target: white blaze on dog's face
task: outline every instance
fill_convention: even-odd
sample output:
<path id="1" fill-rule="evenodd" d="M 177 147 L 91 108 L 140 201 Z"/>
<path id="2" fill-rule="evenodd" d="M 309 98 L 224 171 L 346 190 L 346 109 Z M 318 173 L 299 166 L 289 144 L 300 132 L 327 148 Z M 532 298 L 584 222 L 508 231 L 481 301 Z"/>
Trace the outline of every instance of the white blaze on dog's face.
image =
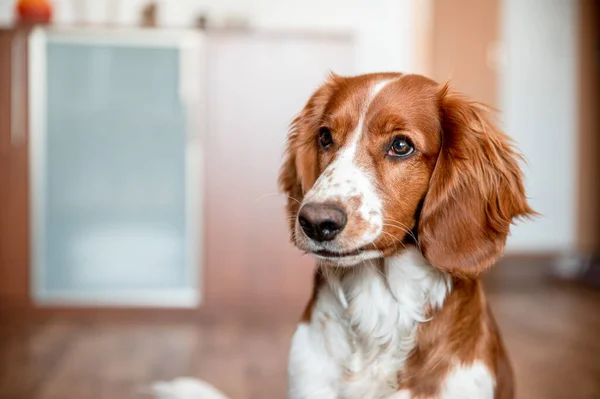
<path id="1" fill-rule="evenodd" d="M 394 74 L 378 74 L 349 78 L 332 77 L 328 83 L 316 92 L 294 124 L 292 133 L 295 149 L 295 168 L 303 183 L 302 192 L 295 195 L 302 198 L 293 227 L 296 246 L 341 266 L 353 265 L 367 259 L 381 257 L 400 248 L 415 226 L 419 202 L 425 193 L 436 155 L 439 150 L 439 126 L 435 112 L 437 84 L 423 77 Z M 412 99 L 418 87 L 420 98 Z"/>
<path id="2" fill-rule="evenodd" d="M 502 252 L 513 218 L 534 215 L 526 199 L 516 153 L 509 138 L 496 125 L 485 107 L 449 91 L 448 85 L 441 85 L 423 76 L 386 73 L 347 77 L 333 76 L 315 92 L 293 124 L 288 140 L 287 157 L 281 170 L 279 185 L 288 196 L 287 210 L 292 220 L 291 227 L 295 244 L 300 248 L 336 265 L 349 266 L 371 258 L 389 256 L 417 238 L 420 250 L 432 265 L 461 277 L 473 277 L 494 263 Z"/>

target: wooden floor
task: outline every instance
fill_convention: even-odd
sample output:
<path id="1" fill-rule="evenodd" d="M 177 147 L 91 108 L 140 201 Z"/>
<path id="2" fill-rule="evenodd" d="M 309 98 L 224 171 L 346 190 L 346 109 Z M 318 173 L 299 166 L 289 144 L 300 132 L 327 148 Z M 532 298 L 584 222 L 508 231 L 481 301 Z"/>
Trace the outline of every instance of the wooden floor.
<path id="1" fill-rule="evenodd" d="M 22 319 L 0 320 L 0 399 L 99 399 L 144 398 L 143 390 L 151 381 L 182 376 L 193 376 L 209 381 L 235 399 L 280 399 L 285 397 L 285 367 L 289 340 L 294 328 L 293 318 L 275 317 L 252 322 L 228 317 L 181 321 L 83 321 L 61 316 L 42 321 L 31 322 Z M 489 298 L 503 332 L 517 375 L 519 399 L 585 399 L 600 398 L 600 292 L 562 284 L 526 281 L 518 276 L 507 279 L 496 279 L 489 284 Z"/>

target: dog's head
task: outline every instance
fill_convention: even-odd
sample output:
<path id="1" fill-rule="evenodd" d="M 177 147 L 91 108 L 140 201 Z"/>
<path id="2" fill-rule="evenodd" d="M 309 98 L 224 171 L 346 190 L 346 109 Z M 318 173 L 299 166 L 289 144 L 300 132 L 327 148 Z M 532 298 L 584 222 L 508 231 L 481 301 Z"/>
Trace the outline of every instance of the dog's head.
<path id="1" fill-rule="evenodd" d="M 448 87 L 421 76 L 384 73 L 349 77 L 332 76 L 313 95 L 293 123 L 289 136 L 286 159 L 280 173 L 280 186 L 287 195 L 293 241 L 302 250 L 313 253 L 327 263 L 340 266 L 356 265 L 367 259 L 390 256 L 408 244 L 417 244 L 432 265 L 459 277 L 473 277 L 491 265 L 502 252 L 513 218 L 533 215 L 525 197 L 518 157 L 508 137 L 495 126 L 486 108 L 449 91 Z"/>

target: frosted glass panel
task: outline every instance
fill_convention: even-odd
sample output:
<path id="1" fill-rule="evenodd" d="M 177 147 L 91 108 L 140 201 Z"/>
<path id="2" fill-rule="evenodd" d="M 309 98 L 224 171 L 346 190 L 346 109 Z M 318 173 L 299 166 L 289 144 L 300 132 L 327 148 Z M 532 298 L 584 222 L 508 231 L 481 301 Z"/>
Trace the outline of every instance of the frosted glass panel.
<path id="1" fill-rule="evenodd" d="M 43 269 L 42 292 L 85 292 L 89 298 L 108 292 L 134 292 L 159 290 L 175 290 L 193 286 L 186 265 L 186 125 L 185 108 L 179 97 L 180 49 L 167 48 L 64 43 L 49 40 L 46 47 L 46 133 L 39 179 L 43 195 L 42 228 L 37 237 L 45 242 L 41 262 Z"/>

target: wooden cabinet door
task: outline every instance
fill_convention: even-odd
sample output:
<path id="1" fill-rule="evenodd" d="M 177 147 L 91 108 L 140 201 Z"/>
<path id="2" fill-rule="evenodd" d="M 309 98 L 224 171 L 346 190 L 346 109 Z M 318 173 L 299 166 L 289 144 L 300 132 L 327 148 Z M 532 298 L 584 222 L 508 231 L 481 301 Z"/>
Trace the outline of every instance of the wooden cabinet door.
<path id="1" fill-rule="evenodd" d="M 27 30 L 11 29 L 9 30 L 0 30 L 0 309 L 7 306 L 24 306 L 28 305 L 29 285 L 29 230 L 28 197 L 27 102 Z"/>
<path id="2" fill-rule="evenodd" d="M 306 37 L 298 35 L 273 35 L 259 33 L 255 34 L 224 34 L 210 36 L 208 42 L 208 125 L 206 141 L 206 284 L 205 288 L 207 304 L 217 305 L 232 304 L 258 304 L 266 306 L 302 301 L 308 297 L 311 281 L 313 259 L 298 252 L 289 241 L 288 225 L 284 209 L 285 197 L 278 193 L 277 179 L 289 124 L 330 70 L 343 74 L 352 73 L 352 44 L 349 39 L 333 37 Z"/>

